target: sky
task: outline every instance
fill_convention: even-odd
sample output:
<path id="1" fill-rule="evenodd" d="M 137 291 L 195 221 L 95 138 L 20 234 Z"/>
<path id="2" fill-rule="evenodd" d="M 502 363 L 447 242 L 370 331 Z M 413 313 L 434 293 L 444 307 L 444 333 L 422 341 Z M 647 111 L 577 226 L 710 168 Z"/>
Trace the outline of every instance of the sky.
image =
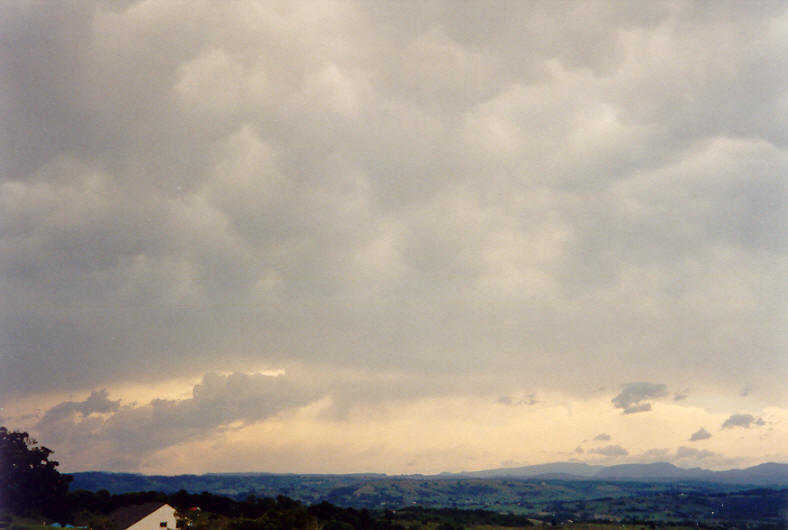
<path id="1" fill-rule="evenodd" d="M 788 5 L 781 1 L 307 1 L 6 1 L 0 4 L 0 403 L 2 425 L 28 432 L 51 449 L 62 471 L 103 470 L 165 474 L 233 471 L 434 473 L 570 461 L 604 464 L 667 461 L 680 466 L 724 469 L 788 460 L 787 332 Z"/>

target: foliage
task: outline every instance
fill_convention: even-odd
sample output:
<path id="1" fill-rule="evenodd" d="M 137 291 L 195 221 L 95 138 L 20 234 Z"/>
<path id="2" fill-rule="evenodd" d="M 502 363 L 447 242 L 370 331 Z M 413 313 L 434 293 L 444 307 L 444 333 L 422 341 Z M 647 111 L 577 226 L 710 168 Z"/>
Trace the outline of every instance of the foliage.
<path id="1" fill-rule="evenodd" d="M 62 475 L 55 469 L 60 463 L 49 458 L 53 451 L 47 447 L 41 446 L 25 432 L 10 431 L 5 427 L 0 427 L 0 504 L 4 505 L 13 513 L 21 515 L 41 515 L 54 519 L 65 519 L 68 509 L 66 498 L 71 477 L 67 475 Z"/>

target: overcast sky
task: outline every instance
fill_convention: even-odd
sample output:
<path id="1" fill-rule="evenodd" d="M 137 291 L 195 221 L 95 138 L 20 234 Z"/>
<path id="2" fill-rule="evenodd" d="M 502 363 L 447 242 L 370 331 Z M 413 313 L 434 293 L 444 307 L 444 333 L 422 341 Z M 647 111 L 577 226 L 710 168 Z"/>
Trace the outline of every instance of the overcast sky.
<path id="1" fill-rule="evenodd" d="M 20 1 L 0 3 L 0 416 L 7 427 L 30 430 L 68 471 L 96 469 L 158 473 L 226 471 L 429 473 L 572 460 L 599 464 L 662 461 L 717 469 L 788 460 L 786 182 L 788 167 L 788 8 L 785 2 L 519 1 L 410 2 Z"/>

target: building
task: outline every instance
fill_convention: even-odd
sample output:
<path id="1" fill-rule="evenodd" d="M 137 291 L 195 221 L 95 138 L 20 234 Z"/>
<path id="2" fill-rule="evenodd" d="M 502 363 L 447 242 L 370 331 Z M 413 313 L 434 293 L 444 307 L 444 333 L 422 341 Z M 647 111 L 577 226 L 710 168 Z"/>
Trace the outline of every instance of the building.
<path id="1" fill-rule="evenodd" d="M 124 507 L 117 510 L 110 514 L 113 530 L 155 530 L 168 529 L 173 530 L 178 527 L 174 508 L 167 504 L 156 502 L 142 504 Z"/>

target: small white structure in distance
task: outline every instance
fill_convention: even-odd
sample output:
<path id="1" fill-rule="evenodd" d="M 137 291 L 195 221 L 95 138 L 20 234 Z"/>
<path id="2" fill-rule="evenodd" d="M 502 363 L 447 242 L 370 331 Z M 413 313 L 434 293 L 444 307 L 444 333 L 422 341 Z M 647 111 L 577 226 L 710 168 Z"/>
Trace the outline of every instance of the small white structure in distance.
<path id="1" fill-rule="evenodd" d="M 116 510 L 110 515 L 113 530 L 157 530 L 168 529 L 173 530 L 177 528 L 177 521 L 175 515 L 175 509 L 171 506 L 167 504 L 158 502 L 151 502 L 144 504 L 129 506 Z"/>

